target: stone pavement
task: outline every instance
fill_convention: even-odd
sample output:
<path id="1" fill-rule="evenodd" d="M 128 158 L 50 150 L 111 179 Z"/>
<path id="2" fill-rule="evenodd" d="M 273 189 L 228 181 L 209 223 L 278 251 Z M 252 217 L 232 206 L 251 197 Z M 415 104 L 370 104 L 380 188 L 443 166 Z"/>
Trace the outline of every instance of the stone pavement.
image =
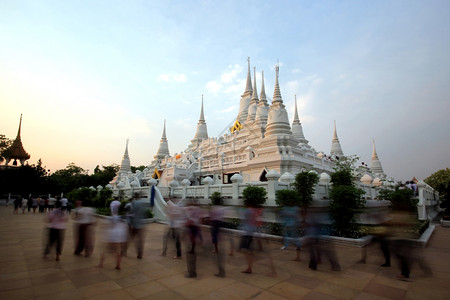
<path id="1" fill-rule="evenodd" d="M 285 251 L 280 249 L 281 244 L 274 242 L 263 243 L 264 252 L 256 251 L 253 274 L 240 273 L 246 266 L 245 256 L 238 252 L 226 258 L 226 278 L 219 278 L 212 275 L 217 272 L 213 254 L 208 247 L 199 247 L 197 277 L 193 279 L 183 278 L 187 268 L 185 258 L 177 260 L 171 258 L 174 253 L 174 244 L 169 240 L 168 257 L 159 257 L 163 234 L 167 227 L 162 224 L 152 223 L 147 226 L 144 258 L 138 261 L 132 246 L 128 251 L 128 257 L 123 258 L 121 270 L 114 270 L 113 257 L 107 257 L 103 269 L 97 268 L 100 250 L 100 234 L 98 233 L 94 255 L 88 258 L 73 255 L 73 222 L 69 221 L 62 258 L 60 262 L 42 259 L 44 226 L 42 214 L 13 215 L 12 207 L 0 206 L 0 299 L 168 299 L 172 300 L 181 299 L 450 299 L 450 228 L 437 227 L 425 251 L 426 258 L 433 271 L 433 276 L 426 278 L 419 267 L 413 268 L 411 281 L 407 282 L 395 279 L 399 272 L 395 258 L 391 268 L 381 268 L 382 258 L 378 245 L 369 246 L 367 264 L 357 263 L 361 255 L 360 248 L 336 245 L 342 272 L 331 272 L 329 263 L 324 260 L 316 272 L 308 269 L 308 256 L 306 251 L 301 253 L 301 261 L 291 261 L 295 254 L 293 249 Z M 270 271 L 268 254 L 272 259 L 278 275 L 272 277 L 267 275 Z M 204 242 L 208 245 L 209 233 L 203 231 Z"/>

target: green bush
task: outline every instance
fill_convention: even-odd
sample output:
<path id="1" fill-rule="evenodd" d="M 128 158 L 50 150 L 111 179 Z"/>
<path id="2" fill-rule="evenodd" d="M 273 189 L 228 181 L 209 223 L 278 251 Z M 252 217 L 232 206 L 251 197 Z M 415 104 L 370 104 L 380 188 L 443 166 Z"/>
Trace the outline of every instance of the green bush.
<path id="1" fill-rule="evenodd" d="M 293 190 L 279 190 L 277 191 L 276 192 L 276 197 L 275 202 L 276 202 L 278 206 L 282 207 L 287 206 L 299 206 L 300 204 L 300 197 L 297 191 Z"/>
<path id="2" fill-rule="evenodd" d="M 262 207 L 266 200 L 267 194 L 266 190 L 265 189 L 261 187 L 252 186 L 248 186 L 242 191 L 244 205 L 247 207 L 253 207 L 255 208 Z"/>
<path id="3" fill-rule="evenodd" d="M 223 205 L 223 200 L 221 196 L 221 193 L 219 192 L 213 192 L 210 197 L 212 205 Z"/>

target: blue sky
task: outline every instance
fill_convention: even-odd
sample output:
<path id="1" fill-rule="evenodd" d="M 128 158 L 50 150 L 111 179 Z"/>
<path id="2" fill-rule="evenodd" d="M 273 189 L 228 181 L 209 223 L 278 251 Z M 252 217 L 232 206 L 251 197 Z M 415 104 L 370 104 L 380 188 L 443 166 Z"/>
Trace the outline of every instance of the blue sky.
<path id="1" fill-rule="evenodd" d="M 91 171 L 98 165 L 120 164 L 127 137 L 132 165 L 148 165 L 158 149 L 165 118 L 167 123 L 167 136 L 171 155 L 183 151 L 194 136 L 203 93 L 205 114 L 209 136 L 218 136 L 238 114 L 240 96 L 244 91 L 248 56 L 257 73 L 257 87 L 260 92 L 261 70 L 265 75 L 266 94 L 272 99 L 275 73 L 274 68 L 279 61 L 281 93 L 291 122 L 294 114 L 294 98 L 297 94 L 300 116 L 305 136 L 316 150 L 329 153 L 334 119 L 344 153 L 358 155 L 362 161 L 369 162 L 372 154 L 372 139 L 375 139 L 378 154 L 385 172 L 399 180 L 410 179 L 413 175 L 422 180 L 435 171 L 450 166 L 450 159 L 446 152 L 450 149 L 450 100 L 450 34 L 449 1 L 20 1 L 0 1 L 0 81 L 1 133 L 12 139 L 16 136 L 19 117 L 23 113 L 22 140 L 25 148 L 31 155 L 30 164 L 40 159 L 52 171 L 63 168 L 72 162 Z"/>

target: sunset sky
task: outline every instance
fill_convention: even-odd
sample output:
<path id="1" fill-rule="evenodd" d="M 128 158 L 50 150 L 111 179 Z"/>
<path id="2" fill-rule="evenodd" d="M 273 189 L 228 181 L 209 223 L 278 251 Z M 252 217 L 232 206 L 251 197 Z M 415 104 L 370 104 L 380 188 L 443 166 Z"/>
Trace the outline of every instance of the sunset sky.
<path id="1" fill-rule="evenodd" d="M 221 135 L 237 116 L 240 96 L 244 91 L 248 56 L 257 72 L 257 87 L 260 92 L 261 70 L 265 75 L 266 94 L 272 100 L 276 63 L 280 65 L 280 89 L 291 123 L 294 115 L 294 98 L 297 94 L 300 118 L 305 136 L 317 151 L 330 152 L 334 119 L 343 150 L 346 155 L 357 154 L 365 163 L 370 163 L 373 138 L 384 172 L 398 180 L 423 179 L 438 170 L 450 166 L 450 56 L 450 1 L 155 1 L 42 1 L 0 0 L 0 133 L 13 140 L 16 136 L 20 117 L 23 113 L 22 140 L 25 150 L 31 155 L 30 164 L 35 164 L 41 158 L 45 166 L 53 172 L 73 163 L 92 172 L 96 165 L 120 164 L 128 138 L 131 165 L 149 165 L 157 151 L 165 119 L 170 154 L 184 151 L 195 133 L 203 93 L 205 116 L 210 137 Z"/>

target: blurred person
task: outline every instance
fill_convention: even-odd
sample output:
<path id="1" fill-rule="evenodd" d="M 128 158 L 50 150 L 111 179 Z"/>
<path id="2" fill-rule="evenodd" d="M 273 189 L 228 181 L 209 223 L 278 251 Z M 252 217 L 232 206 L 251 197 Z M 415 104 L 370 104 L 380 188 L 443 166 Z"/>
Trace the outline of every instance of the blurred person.
<path id="1" fill-rule="evenodd" d="M 136 197 L 131 200 L 131 212 L 133 216 L 130 221 L 128 240 L 127 244 L 125 246 L 125 250 L 123 254 L 126 257 L 127 253 L 128 244 L 135 240 L 135 246 L 137 254 L 137 259 L 142 259 L 143 255 L 144 248 L 145 230 L 145 225 L 144 221 L 145 217 L 145 209 L 142 203 L 139 202 Z"/>
<path id="2" fill-rule="evenodd" d="M 22 212 L 24 215 L 27 208 L 28 204 L 28 200 L 24 198 L 21 200 L 21 204 Z"/>
<path id="3" fill-rule="evenodd" d="M 200 228 L 201 220 L 205 215 L 202 209 L 201 209 L 193 203 L 191 205 L 185 208 L 186 216 L 186 228 L 188 236 L 188 243 L 186 255 L 187 267 L 187 274 L 184 276 L 187 278 L 193 278 L 197 277 L 196 266 L 196 240 L 198 239 L 202 242 L 201 237 Z"/>
<path id="4" fill-rule="evenodd" d="M 13 213 L 16 214 L 18 214 L 19 206 L 21 205 L 22 201 L 20 196 L 13 199 L 14 206 L 14 210 Z"/>
<path id="5" fill-rule="evenodd" d="M 416 238 L 411 231 L 411 229 L 416 223 L 417 216 L 414 212 L 408 211 L 400 211 L 394 210 L 391 214 L 392 219 L 390 220 L 393 243 L 392 244 L 393 251 L 399 260 L 401 273 L 397 277 L 399 280 L 409 280 L 410 276 L 411 266 L 416 262 L 417 262 L 426 276 L 432 275 L 432 272 L 423 255 L 423 249 L 416 247 L 410 243 L 410 239 Z"/>
<path id="6" fill-rule="evenodd" d="M 45 204 L 46 200 L 45 198 L 40 198 L 39 203 L 38 201 L 39 213 L 44 213 Z"/>
<path id="7" fill-rule="evenodd" d="M 222 206 L 222 198 L 218 198 L 214 200 L 213 206 L 211 207 L 209 215 L 211 220 L 211 238 L 214 248 L 212 252 L 216 254 L 216 257 L 218 269 L 218 273 L 215 274 L 215 276 L 220 277 L 225 277 L 224 259 L 224 252 L 219 250 L 218 243 L 219 245 L 219 240 L 221 236 L 220 232 L 222 227 L 225 214 L 226 207 Z"/>
<path id="8" fill-rule="evenodd" d="M 241 229 L 243 232 L 243 234 L 240 241 L 239 250 L 243 252 L 246 258 L 247 262 L 247 268 L 240 272 L 251 274 L 253 265 L 253 252 L 252 245 L 254 238 L 255 233 L 257 229 L 258 223 L 257 219 L 260 214 L 257 208 L 253 207 L 248 207 L 244 209 L 244 217 L 242 221 L 243 223 Z"/>
<path id="9" fill-rule="evenodd" d="M 27 203 L 28 214 L 29 213 L 30 213 L 32 206 L 33 201 L 33 197 L 29 197 Z"/>
<path id="10" fill-rule="evenodd" d="M 169 200 L 166 207 L 166 213 L 169 220 L 169 224 L 167 232 L 163 236 L 163 246 L 161 256 L 166 256 L 167 250 L 168 239 L 170 238 L 174 239 L 175 243 L 176 251 L 176 255 L 172 258 L 176 259 L 180 259 L 182 257 L 181 242 L 181 237 L 184 226 L 186 222 L 186 217 L 184 209 L 176 204 Z"/>
<path id="11" fill-rule="evenodd" d="M 86 207 L 82 206 L 82 201 L 76 201 L 76 206 L 75 213 L 73 217 L 75 221 L 74 225 L 75 239 L 75 246 L 74 255 L 80 255 L 84 250 L 84 256 L 87 257 L 91 256 L 93 251 L 94 245 L 93 237 L 94 231 L 94 226 L 96 222 L 95 218 L 94 211 L 91 207 Z"/>
<path id="12" fill-rule="evenodd" d="M 102 269 L 104 262 L 107 253 L 113 254 L 115 258 L 116 265 L 115 269 L 120 271 L 121 267 L 121 259 L 124 248 L 127 241 L 128 233 L 128 228 L 126 223 L 121 220 L 120 216 L 114 213 L 106 222 L 106 229 L 103 233 L 103 237 L 104 243 L 102 252 L 100 256 L 100 260 L 97 266 Z"/>
<path id="13" fill-rule="evenodd" d="M 54 209 L 56 201 L 56 198 L 50 196 L 48 199 L 48 210 L 51 211 Z"/>
<path id="14" fill-rule="evenodd" d="M 321 227 L 325 220 L 324 216 L 314 212 L 310 211 L 307 217 L 306 226 L 307 242 L 308 240 L 310 258 L 308 267 L 312 270 L 317 271 L 317 266 L 321 261 L 322 255 L 326 256 L 330 263 L 332 271 L 340 271 L 340 266 L 333 243 L 331 242 L 325 244 L 320 238 L 321 232 Z"/>
<path id="15" fill-rule="evenodd" d="M 33 197 L 32 200 L 32 205 L 33 213 L 35 213 L 38 205 L 38 199 L 37 197 Z"/>
<path id="16" fill-rule="evenodd" d="M 296 261 L 300 261 L 300 250 L 301 246 L 298 232 L 300 224 L 300 210 L 298 206 L 283 206 L 280 211 L 280 215 L 283 228 L 283 245 L 282 250 L 287 250 L 290 243 L 293 243 L 296 247 L 296 257 L 293 259 Z"/>
<path id="17" fill-rule="evenodd" d="M 112 201 L 110 205 L 111 214 L 112 216 L 117 215 L 119 214 L 119 210 L 121 203 L 116 199 Z"/>
<path id="18" fill-rule="evenodd" d="M 47 215 L 46 220 L 48 231 L 48 238 L 46 246 L 44 252 L 44 258 L 47 258 L 51 251 L 53 244 L 56 244 L 56 261 L 59 261 L 62 253 L 63 244 L 64 240 L 64 235 L 68 218 L 67 218 L 66 214 L 62 211 L 60 202 L 57 202 L 54 210 Z"/>
<path id="19" fill-rule="evenodd" d="M 69 212 L 67 211 L 68 203 L 68 199 L 64 197 L 63 196 L 60 200 L 61 204 L 61 210 L 65 212 Z"/>

